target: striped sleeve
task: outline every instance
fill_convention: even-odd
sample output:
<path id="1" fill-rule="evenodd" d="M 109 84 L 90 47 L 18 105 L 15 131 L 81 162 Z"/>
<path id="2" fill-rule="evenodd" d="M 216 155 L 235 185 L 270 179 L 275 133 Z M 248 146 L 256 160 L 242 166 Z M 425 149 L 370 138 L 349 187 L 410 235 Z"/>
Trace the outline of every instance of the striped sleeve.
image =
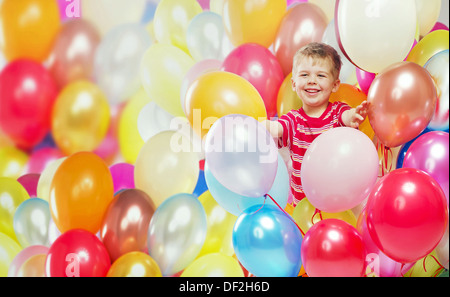
<path id="1" fill-rule="evenodd" d="M 282 125 L 283 129 L 283 134 L 281 138 L 279 139 L 278 144 L 278 148 L 287 147 L 291 150 L 291 145 L 293 141 L 293 130 L 295 126 L 295 118 L 292 112 L 288 112 L 288 113 L 282 116 L 278 119 L 278 122 Z"/>
<path id="2" fill-rule="evenodd" d="M 350 110 L 351 108 L 349 105 L 343 102 L 338 101 L 334 103 L 336 104 L 336 106 L 337 118 L 338 116 L 339 124 L 340 126 L 345 127 L 345 125 L 342 120 L 342 116 L 343 114 L 346 110 Z"/>

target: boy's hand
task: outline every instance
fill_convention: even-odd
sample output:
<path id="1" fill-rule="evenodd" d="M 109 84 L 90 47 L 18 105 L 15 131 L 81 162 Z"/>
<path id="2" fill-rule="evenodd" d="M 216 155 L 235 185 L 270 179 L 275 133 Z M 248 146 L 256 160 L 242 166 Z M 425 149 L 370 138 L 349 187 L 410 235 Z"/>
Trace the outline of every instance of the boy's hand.
<path id="1" fill-rule="evenodd" d="M 363 101 L 359 106 L 353 109 L 349 110 L 348 111 L 347 115 L 343 119 L 346 126 L 354 128 L 358 128 L 360 124 L 364 121 L 368 113 L 368 109 L 369 105 L 367 101 Z"/>

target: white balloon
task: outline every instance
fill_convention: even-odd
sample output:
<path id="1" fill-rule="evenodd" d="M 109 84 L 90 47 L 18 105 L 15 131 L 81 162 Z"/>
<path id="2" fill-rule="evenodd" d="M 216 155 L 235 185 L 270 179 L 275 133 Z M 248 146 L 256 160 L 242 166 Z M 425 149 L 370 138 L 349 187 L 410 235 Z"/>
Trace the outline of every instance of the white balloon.
<path id="1" fill-rule="evenodd" d="M 137 120 L 139 133 L 143 140 L 145 142 L 153 136 L 161 132 L 166 130 L 170 130 L 171 122 L 175 117 L 160 107 L 153 101 L 145 105 L 140 112 Z"/>

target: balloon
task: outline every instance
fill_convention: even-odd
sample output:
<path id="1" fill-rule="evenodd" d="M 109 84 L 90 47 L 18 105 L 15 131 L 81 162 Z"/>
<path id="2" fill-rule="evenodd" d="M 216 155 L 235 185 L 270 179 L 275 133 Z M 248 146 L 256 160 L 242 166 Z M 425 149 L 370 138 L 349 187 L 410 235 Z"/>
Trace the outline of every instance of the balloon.
<path id="1" fill-rule="evenodd" d="M 447 30 L 448 32 L 449 28 L 446 24 L 440 22 L 436 22 L 436 23 L 430 31 L 430 32 L 438 30 Z"/>
<path id="2" fill-rule="evenodd" d="M 80 228 L 95 234 L 100 228 L 103 216 L 109 204 L 113 198 L 113 183 L 110 171 L 102 159 L 90 152 L 79 152 L 70 156 L 60 164 L 53 177 L 50 188 L 50 208 L 53 219 L 61 233 L 71 229 Z"/>
<path id="3" fill-rule="evenodd" d="M 222 65 L 221 70 L 234 73 L 244 78 L 252 84 L 256 88 L 264 102 L 268 117 L 270 118 L 275 116 L 277 111 L 276 108 L 278 91 L 284 79 L 283 71 L 275 56 L 266 48 L 258 44 L 252 43 L 247 43 L 241 45 L 232 51 L 225 59 Z"/>
<path id="4" fill-rule="evenodd" d="M 352 85 L 357 83 L 356 75 L 356 71 L 360 68 L 355 67 L 345 56 L 342 52 L 339 45 L 336 35 L 335 23 L 332 19 L 328 24 L 323 34 L 322 38 L 322 42 L 331 46 L 336 50 L 340 57 L 342 63 L 340 71 L 339 76 L 341 83 L 346 83 Z"/>
<path id="5" fill-rule="evenodd" d="M 327 17 L 327 21 L 329 22 L 332 21 L 335 15 L 335 12 L 336 0 L 311 0 L 307 1 L 302 1 L 304 2 L 308 2 L 312 4 L 314 4 L 320 7 Z"/>
<path id="6" fill-rule="evenodd" d="M 225 32 L 223 21 L 222 17 L 217 13 L 209 11 L 203 11 L 194 17 L 189 24 L 186 31 L 186 39 L 187 47 L 191 56 L 197 61 L 208 59 L 216 59 L 222 61 L 229 53 L 233 48 L 233 47 Z"/>
<path id="7" fill-rule="evenodd" d="M 364 273 L 366 253 L 361 236 L 353 226 L 341 220 L 335 219 L 326 219 L 315 224 L 305 235 L 301 249 L 301 256 L 303 265 L 308 276 L 313 277 L 361 277 Z"/>
<path id="8" fill-rule="evenodd" d="M 367 95 L 359 89 L 354 86 L 345 83 L 341 83 L 337 92 L 331 93 L 329 101 L 334 102 L 338 101 L 343 102 L 347 104 L 353 108 L 355 108 L 359 105 L 364 101 L 367 100 Z M 366 134 L 372 140 L 375 134 L 371 126 L 368 117 L 359 125 L 359 130 Z"/>
<path id="9" fill-rule="evenodd" d="M 443 237 L 437 246 L 435 250 L 440 263 L 448 270 L 449 268 L 449 224 L 447 224 L 447 227 Z"/>
<path id="10" fill-rule="evenodd" d="M 49 131 L 50 127 L 50 118 L 52 107 L 56 99 L 57 91 L 54 81 L 46 69 L 40 63 L 29 60 L 20 59 L 9 63 L 0 73 L 0 126 L 3 132 L 10 137 L 13 142 L 20 148 L 29 149 L 41 142 Z"/>
<path id="11" fill-rule="evenodd" d="M 200 169 L 199 171 L 199 175 L 196 186 L 193 191 L 193 195 L 198 197 L 208 190 L 208 189 L 205 178 L 204 170 Z"/>
<path id="12" fill-rule="evenodd" d="M 201 257 L 208 254 L 219 253 L 223 255 L 232 256 L 234 252 L 232 244 L 232 235 L 233 227 L 237 217 L 234 215 L 226 211 L 223 207 L 218 204 L 209 191 L 207 191 L 198 198 L 204 208 L 207 219 L 207 231 L 205 241 L 201 250 L 197 258 Z"/>
<path id="13" fill-rule="evenodd" d="M 61 88 L 73 81 L 81 79 L 86 79 L 88 80 L 93 78 L 93 65 L 95 52 L 100 41 L 100 36 L 95 27 L 90 23 L 84 19 L 74 19 L 63 24 L 54 42 L 50 56 L 49 70 L 58 86 Z"/>
<path id="14" fill-rule="evenodd" d="M 13 0 L 4 0 L 0 5 L 0 28 L 3 28 L 3 37 L 0 43 L 0 48 L 3 52 L 7 60 L 12 61 L 21 58 L 33 59 L 37 62 L 42 62 L 47 58 L 60 27 L 60 20 L 58 8 L 56 1 L 37 0 L 27 0 L 18 2 Z"/>
<path id="15" fill-rule="evenodd" d="M 150 36 L 143 25 L 127 23 L 117 26 L 110 30 L 102 39 L 95 53 L 94 64 L 94 74 L 97 84 L 104 93 L 111 104 L 115 104 L 126 101 L 138 90 L 141 85 L 140 77 L 139 73 L 141 60 L 145 52 L 152 43 Z"/>
<path id="16" fill-rule="evenodd" d="M 336 2 L 335 21 L 336 33 L 340 48 L 349 61 L 367 72 L 378 73 L 390 65 L 403 60 L 409 53 L 415 37 L 417 17 L 415 0 L 399 1 L 383 1 L 379 0 L 371 1 L 358 1 L 340 0 Z M 403 26 L 397 26 L 400 22 Z M 396 12 L 402 11 L 401 15 Z"/>
<path id="17" fill-rule="evenodd" d="M 144 145 L 139 153 L 135 166 L 134 174 L 136 188 L 142 189 L 150 196 L 157 207 L 165 200 L 172 195 L 180 193 L 192 193 L 196 185 L 199 175 L 198 154 L 191 149 L 189 140 L 182 133 L 171 131 L 164 131 L 149 139 Z"/>
<path id="18" fill-rule="evenodd" d="M 202 12 L 202 9 L 196 0 L 161 0 L 156 9 L 153 22 L 154 24 L 154 30 L 156 39 L 161 43 L 166 44 L 170 44 L 177 47 L 187 53 L 189 52 L 186 39 L 186 33 L 188 26 L 193 18 L 197 15 Z"/>
<path id="19" fill-rule="evenodd" d="M 46 275 L 49 277 L 105 277 L 111 265 L 108 253 L 106 249 L 98 238 L 88 231 L 80 229 L 72 229 L 62 234 L 51 246 L 48 252 L 46 260 Z"/>
<path id="20" fill-rule="evenodd" d="M 144 106 L 139 113 L 137 121 L 137 127 L 140 135 L 143 141 L 145 142 L 153 136 L 163 131 L 171 130 L 171 124 L 174 120 L 174 116 L 169 113 L 165 110 L 160 107 L 153 100 Z"/>
<path id="21" fill-rule="evenodd" d="M 302 265 L 300 253 L 300 249 L 302 244 L 302 239 L 300 231 L 292 220 L 277 207 L 270 205 L 255 205 L 246 209 L 237 219 L 233 231 L 233 245 L 236 255 L 240 262 L 249 272 L 258 277 L 290 277 L 297 276 Z"/>
<path id="22" fill-rule="evenodd" d="M 449 30 L 437 30 L 432 32 L 431 32 L 424 36 L 411 51 L 407 57 L 407 61 L 413 62 L 420 65 L 420 66 L 424 66 L 429 59 L 441 51 L 449 49 Z"/>
<path id="23" fill-rule="evenodd" d="M 326 16 L 322 10 L 316 5 L 309 3 L 299 3 L 288 10 L 284 16 L 278 28 L 274 42 L 274 52 L 283 70 L 284 75 L 287 76 L 292 69 L 293 57 L 298 49 L 311 42 L 320 42 L 328 23 Z"/>
<path id="24" fill-rule="evenodd" d="M 440 186 L 444 192 L 448 205 L 449 199 L 449 133 L 438 131 L 432 131 L 418 137 L 410 146 L 407 151 L 403 161 L 403 168 L 414 168 L 422 170 L 432 176 Z"/>
<path id="25" fill-rule="evenodd" d="M 114 193 L 116 193 L 121 190 L 126 189 L 131 189 L 135 188 L 134 179 L 134 165 L 127 163 L 117 163 L 109 167 L 113 181 L 114 187 Z"/>
<path id="26" fill-rule="evenodd" d="M 437 0 L 427 1 L 421 0 L 417 0 L 416 3 L 417 14 L 419 30 L 420 35 L 423 36 L 430 32 L 431 28 L 432 29 L 439 17 L 441 8 L 441 1 Z"/>
<path id="27" fill-rule="evenodd" d="M 95 1 L 81 1 L 82 18 L 85 19 L 94 25 L 98 31 L 102 36 L 109 32 L 112 28 L 121 24 L 130 23 L 136 23 L 141 20 L 146 4 L 147 0 L 131 0 L 127 2 L 120 0 L 99 0 Z"/>
<path id="28" fill-rule="evenodd" d="M 24 173 L 25 169 L 29 156 L 23 151 L 12 146 L 7 146 L 5 147 L 0 147 L 0 176 L 16 179 Z"/>
<path id="29" fill-rule="evenodd" d="M 217 181 L 228 189 L 240 195 L 251 197 L 258 197 L 262 196 L 268 192 L 272 186 L 277 172 L 278 160 L 277 148 L 272 137 L 262 124 L 248 116 L 235 114 L 222 117 L 214 123 L 206 137 L 205 144 L 205 160 Z"/>
<path id="30" fill-rule="evenodd" d="M 11 277 L 17 277 L 20 270 L 23 264 L 32 257 L 34 256 L 41 255 L 46 255 L 49 249 L 49 247 L 40 245 L 33 245 L 20 250 L 16 255 L 9 266 L 8 275 L 6 276 Z"/>
<path id="31" fill-rule="evenodd" d="M 231 256 L 218 253 L 212 253 L 201 257 L 197 259 L 193 262 L 185 269 L 181 275 L 181 277 L 244 277 L 243 271 L 238 261 Z"/>
<path id="32" fill-rule="evenodd" d="M 101 227 L 101 239 L 109 253 L 110 257 L 113 262 L 123 255 L 130 252 L 137 251 L 146 251 L 148 226 L 156 208 L 150 197 L 144 191 L 137 189 L 127 189 L 115 195 L 114 199 L 110 202 L 104 215 Z"/>
<path id="33" fill-rule="evenodd" d="M 436 247 L 444 234 L 448 218 L 448 213 L 444 194 L 438 183 L 428 174 L 420 170 L 412 168 L 401 168 L 390 172 L 379 180 L 369 196 L 367 204 L 367 226 L 373 240 L 379 249 L 389 257 L 398 262 L 407 263 L 416 261 L 428 254 Z"/>
<path id="34" fill-rule="evenodd" d="M 277 99 L 277 112 L 278 118 L 292 110 L 297 110 L 301 108 L 303 104 L 297 94 L 292 88 L 292 73 L 289 73 L 285 78 L 280 87 L 278 92 Z"/>
<path id="35" fill-rule="evenodd" d="M 1 256 L 0 261 L 0 277 L 6 277 L 8 274 L 8 270 L 10 265 L 13 261 L 17 254 L 22 250 L 19 244 L 14 240 L 5 234 L 1 232 L 0 233 L 0 252 Z"/>
<path id="36" fill-rule="evenodd" d="M 109 277 L 162 277 L 161 272 L 156 262 L 148 255 L 142 252 L 136 252 L 130 252 L 123 255 L 115 261 L 111 266 L 106 276 Z"/>
<path id="37" fill-rule="evenodd" d="M 269 47 L 274 41 L 276 33 L 285 13 L 287 5 L 285 1 L 271 0 L 264 1 L 252 0 L 243 1 L 239 0 L 225 0 L 223 4 L 223 19 L 226 32 L 231 41 L 234 46 L 238 46 L 245 43 L 257 43 L 265 47 Z"/>
<path id="38" fill-rule="evenodd" d="M 50 162 L 47 166 L 42 172 L 39 178 L 39 180 L 37 186 L 37 197 L 38 197 L 49 202 L 50 200 L 50 187 L 55 173 L 61 164 L 67 157 L 64 157 L 60 158 Z"/>
<path id="39" fill-rule="evenodd" d="M 432 130 L 449 130 L 449 104 L 450 100 L 449 91 L 449 50 L 445 50 L 438 53 L 430 58 L 426 63 L 424 67 L 429 73 L 433 79 L 436 84 L 438 100 L 436 104 L 436 109 L 430 122 L 427 127 Z"/>
<path id="40" fill-rule="evenodd" d="M 426 133 L 430 132 L 430 131 L 427 127 L 423 132 L 413 139 L 406 143 L 401 146 L 399 151 L 398 154 L 396 164 L 396 169 L 402 168 L 403 166 L 404 157 L 406 156 L 407 151 L 411 145 L 417 138 Z"/>
<path id="41" fill-rule="evenodd" d="M 48 167 L 51 162 L 60 158 L 64 157 L 64 154 L 58 148 L 52 147 L 44 147 L 39 149 L 35 150 L 30 154 L 28 162 L 25 169 L 26 172 L 32 174 L 40 174 Z"/>
<path id="42" fill-rule="evenodd" d="M 118 136 L 119 148 L 122 155 L 127 163 L 134 164 L 141 149 L 144 144 L 143 140 L 139 133 L 137 119 L 142 109 L 150 100 L 142 87 L 136 94 L 132 96 L 125 106 L 120 116 L 118 128 Z"/>
<path id="43" fill-rule="evenodd" d="M 258 120 L 265 119 L 267 115 L 264 103 L 260 95 L 253 85 L 245 79 L 233 73 L 222 71 L 217 71 L 204 74 L 194 81 L 189 88 L 186 96 L 185 107 L 186 115 L 195 132 L 203 138 L 217 119 L 230 114 L 240 114 L 248 116 Z"/>
<path id="44" fill-rule="evenodd" d="M 17 277 L 46 277 L 45 272 L 46 254 L 39 254 L 31 257 L 26 261 L 23 264 L 20 268 L 17 274 Z"/>
<path id="45" fill-rule="evenodd" d="M 205 212 L 201 204 L 196 197 L 190 194 L 181 193 L 172 196 L 165 200 L 156 210 L 151 220 L 148 230 L 148 253 L 158 264 L 164 276 L 172 275 L 186 268 L 198 255 L 203 245 L 207 230 L 207 221 Z"/>
<path id="46" fill-rule="evenodd" d="M 367 72 L 361 69 L 357 68 L 356 69 L 356 75 L 358 84 L 362 91 L 367 95 L 370 87 L 372 83 L 376 76 L 376 74 L 375 73 Z"/>
<path id="47" fill-rule="evenodd" d="M 37 187 L 40 175 L 41 174 L 25 174 L 18 178 L 17 181 L 24 187 L 28 194 L 29 194 L 30 198 L 37 197 Z"/>
<path id="48" fill-rule="evenodd" d="M 414 63 L 410 62 L 399 62 L 390 66 L 377 76 L 370 87 L 367 99 L 369 103 L 368 116 L 371 125 L 376 135 L 383 144 L 388 147 L 395 147 L 407 142 L 415 137 L 426 128 L 432 117 L 435 110 L 437 95 L 433 80 L 425 69 Z"/>
<path id="49" fill-rule="evenodd" d="M 22 202 L 17 208 L 14 214 L 13 221 L 13 225 L 16 237 L 17 237 L 18 241 L 23 248 L 33 245 L 39 245 L 50 246 L 48 232 L 51 215 L 48 202 L 39 198 L 32 199 L 28 199 Z"/>
<path id="50" fill-rule="evenodd" d="M 408 263 L 406 264 L 398 262 L 390 258 L 383 253 L 376 245 L 372 239 L 368 230 L 367 225 L 367 213 L 363 210 L 359 216 L 356 227 L 358 231 L 362 238 L 367 253 L 366 260 L 366 276 L 389 277 L 400 277 L 414 265 L 413 263 Z"/>
<path id="51" fill-rule="evenodd" d="M 324 212 L 341 212 L 353 208 L 362 202 L 370 192 L 376 181 L 378 174 L 378 167 L 379 161 L 377 151 L 371 140 L 362 132 L 352 128 L 346 127 L 338 127 L 323 133 L 316 138 L 305 153 L 302 164 L 301 177 L 304 192 L 310 203 L 315 207 Z"/>
<path id="52" fill-rule="evenodd" d="M 14 214 L 19 206 L 30 197 L 26 190 L 19 182 L 12 178 L 4 177 L 0 177 L 0 232 L 4 234 L 14 240 L 17 240 L 14 230 L 13 223 Z"/>
<path id="53" fill-rule="evenodd" d="M 356 227 L 357 220 L 355 216 L 351 210 L 348 210 L 341 212 L 334 213 L 318 212 L 313 205 L 309 202 L 307 198 L 303 198 L 295 207 L 293 212 L 292 217 L 300 228 L 305 233 L 315 224 L 323 220 L 332 218 L 341 220 L 346 222 L 355 227 Z"/>
<path id="54" fill-rule="evenodd" d="M 437 258 L 437 254 L 436 251 L 432 251 L 432 252 L 416 262 L 412 266 L 403 276 L 406 277 L 435 277 L 439 275 L 444 269 L 444 268 L 441 264 Z"/>
<path id="55" fill-rule="evenodd" d="M 170 113 L 175 116 L 184 116 L 183 110 L 180 104 L 180 91 L 183 79 L 187 72 L 195 63 L 191 56 L 174 46 L 168 44 L 156 43 L 149 47 L 145 53 L 142 59 L 140 72 L 142 85 L 149 97 L 153 100 L 161 107 Z"/>
<path id="56" fill-rule="evenodd" d="M 69 155 L 81 151 L 91 151 L 97 148 L 107 133 L 110 121 L 110 109 L 106 98 L 102 91 L 95 85 L 90 82 L 81 80 L 71 83 L 62 90 L 55 102 L 52 114 L 52 134 L 56 143 L 63 153 Z"/>
<path id="57" fill-rule="evenodd" d="M 209 190 L 216 201 L 220 205 L 228 212 L 238 217 L 243 211 L 251 206 L 265 204 L 276 206 L 276 204 L 269 198 L 264 196 L 258 197 L 249 197 L 241 195 L 231 191 L 217 181 L 209 169 L 208 163 L 205 166 L 205 177 Z M 286 207 L 290 191 L 289 178 L 289 174 L 282 157 L 279 155 L 276 175 L 272 186 L 268 193 L 276 202 L 282 208 Z"/>

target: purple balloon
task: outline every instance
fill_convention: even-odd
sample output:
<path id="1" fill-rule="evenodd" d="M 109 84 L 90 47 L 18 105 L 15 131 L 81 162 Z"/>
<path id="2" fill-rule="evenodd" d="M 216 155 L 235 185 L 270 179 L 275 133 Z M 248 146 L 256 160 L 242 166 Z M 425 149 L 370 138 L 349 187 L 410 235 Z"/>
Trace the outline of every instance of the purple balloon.
<path id="1" fill-rule="evenodd" d="M 114 188 L 114 193 L 116 193 L 121 190 L 124 189 L 133 189 L 135 188 L 134 179 L 134 165 L 126 163 L 117 163 L 109 167 L 112 176 Z"/>
<path id="2" fill-rule="evenodd" d="M 403 163 L 403 168 L 414 168 L 419 169 L 429 174 L 438 182 L 445 194 L 447 201 L 447 205 L 449 202 L 449 133 L 441 131 L 431 131 L 420 136 L 410 146 L 405 156 Z"/>

